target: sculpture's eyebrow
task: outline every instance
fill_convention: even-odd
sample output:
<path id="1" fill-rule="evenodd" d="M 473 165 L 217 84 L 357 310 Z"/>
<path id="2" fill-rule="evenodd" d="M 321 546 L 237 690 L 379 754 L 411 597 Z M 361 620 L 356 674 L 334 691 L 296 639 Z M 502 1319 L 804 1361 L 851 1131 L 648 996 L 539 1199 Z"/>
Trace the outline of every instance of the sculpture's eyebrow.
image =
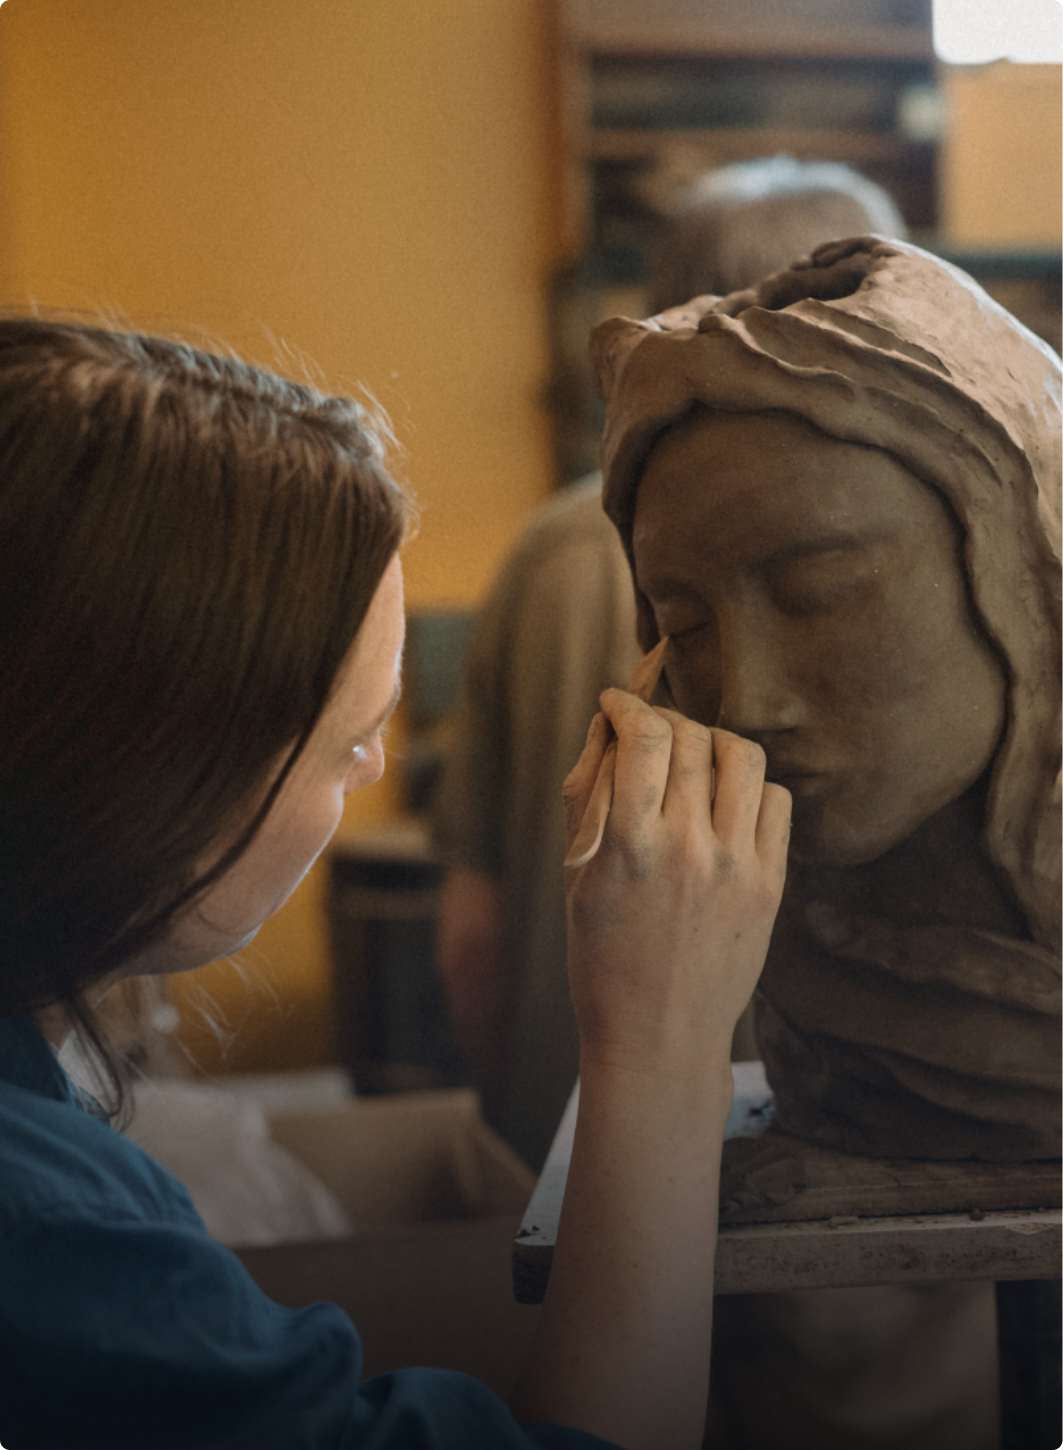
<path id="1" fill-rule="evenodd" d="M 768 569 L 818 555 L 837 552 L 852 551 L 869 547 L 885 542 L 892 537 L 894 530 L 877 529 L 865 532 L 843 531 L 833 534 L 795 542 L 776 549 L 757 560 L 758 567 Z"/>
<path id="2" fill-rule="evenodd" d="M 854 552 L 888 542 L 894 538 L 896 530 L 887 526 L 864 531 L 844 530 L 797 541 L 772 549 L 766 554 L 746 561 L 743 567 L 766 572 L 803 559 L 833 553 Z M 698 583 L 678 577 L 651 575 L 637 580 L 639 589 L 656 604 L 698 602 L 703 598 Z"/>

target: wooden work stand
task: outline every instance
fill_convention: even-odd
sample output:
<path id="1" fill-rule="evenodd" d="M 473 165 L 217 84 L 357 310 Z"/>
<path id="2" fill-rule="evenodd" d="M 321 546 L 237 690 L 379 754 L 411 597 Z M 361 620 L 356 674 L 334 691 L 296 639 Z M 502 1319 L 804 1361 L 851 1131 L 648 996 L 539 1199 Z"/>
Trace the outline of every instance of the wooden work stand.
<path id="1" fill-rule="evenodd" d="M 1017 1165 L 860 1159 L 810 1145 L 772 1130 L 772 1098 L 760 1063 L 734 1064 L 735 1097 L 726 1131 L 715 1283 L 716 1294 L 770 1293 L 790 1290 L 956 1280 L 995 1282 L 1000 1352 L 1002 1450 L 1055 1450 L 1060 1443 L 1060 1290 L 1061 1229 L 1059 1164 L 1046 1163 Z M 546 1289 L 571 1153 L 578 1102 L 576 1085 L 513 1248 L 515 1296 L 521 1303 L 541 1303 Z"/>

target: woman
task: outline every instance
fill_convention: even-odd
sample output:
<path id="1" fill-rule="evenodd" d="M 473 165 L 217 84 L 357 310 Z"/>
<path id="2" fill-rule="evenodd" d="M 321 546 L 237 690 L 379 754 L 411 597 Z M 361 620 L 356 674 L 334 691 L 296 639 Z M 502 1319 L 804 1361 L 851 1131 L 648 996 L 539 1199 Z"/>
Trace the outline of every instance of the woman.
<path id="1" fill-rule="evenodd" d="M 73 1030 L 107 1056 L 92 1010 L 111 984 L 131 975 L 188 969 L 240 949 L 294 888 L 336 827 L 344 797 L 382 772 L 381 733 L 397 697 L 403 626 L 400 549 L 409 506 L 384 469 L 382 440 L 362 408 L 242 365 L 160 340 L 29 319 L 0 323 L 0 815 L 4 831 L 0 872 L 0 1444 L 23 1447 L 448 1447 L 618 1444 L 655 1450 L 699 1445 L 706 1400 L 718 1163 L 730 1092 L 728 1042 L 762 965 L 784 875 L 789 796 L 765 781 L 758 747 L 609 690 L 566 791 L 570 839 L 576 832 L 612 727 L 619 739 L 614 807 L 601 853 L 571 878 L 571 983 L 581 1030 L 582 1106 L 550 1292 L 512 1413 L 477 1383 L 454 1373 L 412 1369 L 361 1383 L 356 1330 L 334 1305 L 291 1311 L 267 1302 L 230 1253 L 208 1239 L 180 1185 L 108 1125 L 59 1068 L 54 1051 Z"/>
<path id="2" fill-rule="evenodd" d="M 867 236 L 818 248 L 811 259 L 727 299 L 704 297 L 644 324 L 617 319 L 598 328 L 595 343 L 606 410 L 605 506 L 622 534 L 636 575 L 642 647 L 670 633 L 668 679 L 680 710 L 758 740 L 767 751 L 770 777 L 794 791 L 794 868 L 757 1001 L 757 1032 L 783 1130 L 861 1155 L 1016 1160 L 1059 1157 L 1059 359 L 960 271 L 909 245 Z"/>

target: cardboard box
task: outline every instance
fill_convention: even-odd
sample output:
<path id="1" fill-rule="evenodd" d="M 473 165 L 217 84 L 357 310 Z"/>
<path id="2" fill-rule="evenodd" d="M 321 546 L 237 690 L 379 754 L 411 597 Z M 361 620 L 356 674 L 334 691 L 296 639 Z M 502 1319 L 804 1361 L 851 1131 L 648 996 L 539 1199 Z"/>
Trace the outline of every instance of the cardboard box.
<path id="1" fill-rule="evenodd" d="M 323 1299 L 338 1303 L 353 1318 L 363 1342 L 366 1376 L 413 1364 L 464 1370 L 504 1396 L 510 1392 L 533 1330 L 538 1310 L 514 1302 L 511 1270 L 512 1244 L 534 1185 L 534 1176 L 481 1119 L 477 1097 L 469 1089 L 358 1100 L 323 1108 L 276 1113 L 269 1117 L 273 1138 L 308 1167 L 337 1195 L 355 1225 L 352 1237 L 338 1240 L 242 1249 L 238 1255 L 264 1291 L 276 1301 L 296 1308 Z"/>

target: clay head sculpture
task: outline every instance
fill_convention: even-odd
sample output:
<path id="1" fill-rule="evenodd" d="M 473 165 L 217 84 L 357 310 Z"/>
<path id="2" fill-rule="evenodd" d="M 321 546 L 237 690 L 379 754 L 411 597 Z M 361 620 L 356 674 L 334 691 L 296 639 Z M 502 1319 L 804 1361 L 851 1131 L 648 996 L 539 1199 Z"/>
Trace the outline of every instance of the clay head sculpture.
<path id="1" fill-rule="evenodd" d="M 643 648 L 670 634 L 665 675 L 678 708 L 761 741 L 770 773 L 794 793 L 794 840 L 787 896 L 757 998 L 757 1035 L 776 1097 L 778 1127 L 846 1151 L 882 1156 L 1012 1159 L 1058 1156 L 1059 848 L 1059 360 L 958 270 L 909 245 L 867 237 L 821 247 L 810 260 L 729 298 L 704 297 L 643 324 L 617 318 L 596 329 L 593 348 L 607 415 L 604 445 L 605 503 L 633 563 Z"/>

